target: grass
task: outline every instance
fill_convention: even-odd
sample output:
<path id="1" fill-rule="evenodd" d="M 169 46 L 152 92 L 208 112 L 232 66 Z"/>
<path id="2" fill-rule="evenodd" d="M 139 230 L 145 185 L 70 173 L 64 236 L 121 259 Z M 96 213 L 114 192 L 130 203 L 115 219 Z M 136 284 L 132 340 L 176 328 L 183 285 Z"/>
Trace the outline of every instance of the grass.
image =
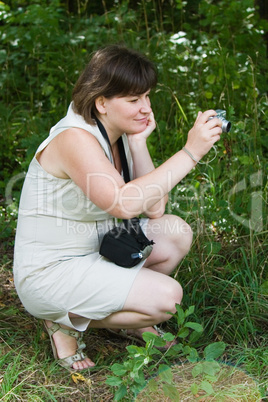
<path id="1" fill-rule="evenodd" d="M 221 249 L 221 253 L 203 255 L 203 264 L 198 264 L 203 244 L 209 239 L 203 235 L 197 238 L 191 252 L 180 266 L 175 274 L 183 284 L 185 291 L 183 303 L 184 308 L 195 303 L 195 319 L 203 325 L 205 329 L 203 338 L 199 339 L 196 348 L 201 350 L 211 342 L 222 340 L 228 345 L 222 361 L 238 369 L 234 374 L 223 365 L 222 377 L 213 385 L 215 393 L 211 397 L 199 390 L 198 396 L 205 401 L 258 401 L 266 395 L 268 384 L 267 321 L 267 296 L 261 293 L 260 288 L 264 273 L 264 243 L 259 249 L 260 261 L 250 258 L 251 253 L 241 242 L 230 250 L 230 246 Z M 90 374 L 85 372 L 80 379 L 72 376 L 54 362 L 48 337 L 44 330 L 41 322 L 26 313 L 15 292 L 11 271 L 12 263 L 11 255 L 6 255 L 5 262 L 0 269 L 1 288 L 0 293 L 0 330 L 1 334 L 0 353 L 0 401 L 113 401 L 113 394 L 111 389 L 105 382 L 113 363 L 123 361 L 127 356 L 126 346 L 128 342 L 112 337 L 104 330 L 91 330 L 84 335 L 88 354 L 97 364 Z M 169 364 L 173 367 L 173 382 L 183 398 L 188 394 L 188 400 L 199 400 L 189 393 L 189 382 L 195 383 L 190 375 L 190 364 L 186 364 L 182 375 L 181 366 L 176 366 L 175 361 L 169 360 Z M 153 387 L 156 400 L 168 401 L 171 399 L 162 399 L 161 381 L 157 390 Z M 137 400 L 151 400 L 147 394 L 147 387 Z M 175 328 L 175 321 L 170 321 L 166 329 L 172 332 Z M 233 386 L 227 390 L 226 383 L 233 380 Z M 248 384 L 249 390 L 245 390 L 244 383 Z M 238 397 L 242 388 L 244 393 Z M 147 395 L 145 399 L 141 396 Z"/>
<path id="2" fill-rule="evenodd" d="M 161 382 L 161 376 L 154 379 L 149 380 L 147 385 L 144 389 L 137 397 L 137 402 L 147 402 L 151 401 L 164 402 L 171 402 L 179 398 L 183 401 L 192 401 L 197 400 L 222 402 L 229 401 L 252 402 L 261 400 L 261 395 L 256 382 L 248 375 L 239 369 L 222 363 L 220 370 L 212 381 L 212 387 L 210 388 L 203 378 L 199 379 L 193 381 L 192 371 L 196 364 L 188 363 L 186 364 L 171 366 L 171 378 L 170 385 L 174 385 L 176 392 L 173 397 L 167 396 L 168 390 L 165 383 Z M 195 388 L 193 386 L 194 382 Z"/>

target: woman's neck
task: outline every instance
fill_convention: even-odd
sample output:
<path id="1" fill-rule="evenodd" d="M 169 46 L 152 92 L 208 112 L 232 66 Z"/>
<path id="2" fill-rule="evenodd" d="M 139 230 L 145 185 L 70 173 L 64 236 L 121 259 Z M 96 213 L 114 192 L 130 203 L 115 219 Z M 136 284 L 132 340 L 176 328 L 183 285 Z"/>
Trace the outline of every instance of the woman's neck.
<path id="1" fill-rule="evenodd" d="M 111 147 L 112 147 L 123 134 L 122 132 L 114 130 L 110 125 L 108 120 L 104 117 L 106 116 L 99 115 L 101 116 L 97 116 L 98 120 L 100 121 L 104 128 L 108 136 Z"/>

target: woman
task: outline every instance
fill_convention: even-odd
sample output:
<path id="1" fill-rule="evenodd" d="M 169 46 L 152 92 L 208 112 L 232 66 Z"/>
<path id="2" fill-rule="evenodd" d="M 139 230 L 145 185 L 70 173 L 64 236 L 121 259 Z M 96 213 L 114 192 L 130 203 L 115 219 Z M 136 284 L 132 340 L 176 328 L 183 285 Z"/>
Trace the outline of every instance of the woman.
<path id="1" fill-rule="evenodd" d="M 182 300 L 182 289 L 180 284 L 169 276 L 189 250 L 192 239 L 191 229 L 181 218 L 164 214 L 169 191 L 180 182 L 220 138 L 221 122 L 217 117 L 208 121 L 209 117 L 216 115 L 215 111 L 199 112 L 193 128 L 189 132 L 185 146 L 155 170 L 145 142 L 156 126 L 149 98 L 150 89 L 156 85 L 156 72 L 154 66 L 145 56 L 124 47 L 113 45 L 96 52 L 75 86 L 73 93 L 73 100 L 65 117 L 51 129 L 49 137 L 40 145 L 30 165 L 22 190 L 15 246 L 14 279 L 18 294 L 26 309 L 33 315 L 44 320 L 51 342 L 55 358 L 64 367 L 77 370 L 91 367 L 95 364 L 82 352 L 85 346 L 81 341 L 81 333 L 88 328 L 106 328 L 114 331 L 127 330 L 127 334 L 140 338 L 145 330 L 157 333 L 153 326 L 170 318 L 166 312 L 175 310 L 175 305 Z M 129 219 L 141 214 L 147 217 L 140 220 L 144 231 L 155 244 L 149 257 L 131 269 L 122 268 L 99 255 L 99 249 L 104 233 L 118 223 L 118 219 Z M 132 181 L 125 183 L 123 179 L 117 141 L 120 136 L 123 140 Z M 107 131 L 111 147 L 107 143 L 96 124 L 97 118 Z"/>

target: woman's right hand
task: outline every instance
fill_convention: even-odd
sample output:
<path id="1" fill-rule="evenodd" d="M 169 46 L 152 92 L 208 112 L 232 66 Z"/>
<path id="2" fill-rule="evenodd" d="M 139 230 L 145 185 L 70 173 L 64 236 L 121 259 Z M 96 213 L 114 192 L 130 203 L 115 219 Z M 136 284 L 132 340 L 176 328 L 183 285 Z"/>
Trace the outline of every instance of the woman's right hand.
<path id="1" fill-rule="evenodd" d="M 220 119 L 216 118 L 209 120 L 208 119 L 216 115 L 216 112 L 213 110 L 208 110 L 203 113 L 199 111 L 193 127 L 189 132 L 187 141 L 185 145 L 186 149 L 199 161 L 203 156 L 207 154 L 212 147 L 220 138 L 222 131 L 221 127 L 222 123 Z"/>

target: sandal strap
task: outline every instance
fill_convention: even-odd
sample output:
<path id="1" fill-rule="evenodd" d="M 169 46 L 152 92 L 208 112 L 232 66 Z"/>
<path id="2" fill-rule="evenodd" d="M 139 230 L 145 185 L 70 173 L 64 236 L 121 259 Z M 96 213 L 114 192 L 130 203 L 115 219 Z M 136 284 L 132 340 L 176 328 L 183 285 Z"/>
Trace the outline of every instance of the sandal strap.
<path id="1" fill-rule="evenodd" d="M 82 352 L 80 353 L 76 353 L 75 355 L 60 359 L 58 359 L 58 364 L 63 367 L 69 369 L 72 367 L 73 363 L 84 360 L 87 356 L 83 353 Z"/>
<path id="2" fill-rule="evenodd" d="M 62 328 L 59 324 L 55 323 L 53 323 L 53 324 L 49 329 L 48 327 L 48 331 L 50 334 L 51 335 L 55 334 L 55 332 L 59 331 L 67 335 L 75 338 L 77 342 L 77 354 L 81 354 L 82 352 L 82 350 L 86 348 L 86 344 L 82 341 L 83 334 L 82 333 L 75 330 Z"/>
<path id="3" fill-rule="evenodd" d="M 51 327 L 46 327 L 48 333 L 52 344 L 52 348 L 54 346 L 55 352 L 54 354 L 54 349 L 53 351 L 55 359 L 56 350 L 54 342 L 52 336 L 58 331 L 59 331 L 67 335 L 75 338 L 77 343 L 77 347 L 76 352 L 74 355 L 66 357 L 67 358 L 57 359 L 57 360 L 60 365 L 65 368 L 70 369 L 75 362 L 84 360 L 84 359 L 88 357 L 83 353 L 83 349 L 87 348 L 86 347 L 86 344 L 82 341 L 83 333 L 77 331 L 72 329 L 67 329 L 63 328 L 57 323 L 53 323 Z"/>
<path id="4" fill-rule="evenodd" d="M 67 329 L 63 328 L 57 323 L 53 323 L 51 327 L 47 328 L 47 330 L 50 335 L 54 335 L 57 331 L 59 331 L 69 336 L 76 338 L 77 342 L 81 341 L 83 336 L 83 334 L 82 333 L 72 329 Z"/>
<path id="5" fill-rule="evenodd" d="M 164 336 L 166 332 L 164 331 L 156 325 L 153 326 L 153 327 L 158 333 L 161 338 L 163 338 L 163 336 Z"/>
<path id="6" fill-rule="evenodd" d="M 77 347 L 78 345 L 77 349 L 77 353 L 79 354 L 83 354 L 82 351 L 82 350 L 86 348 L 86 344 L 85 343 L 80 341 L 81 340 L 77 340 Z"/>

